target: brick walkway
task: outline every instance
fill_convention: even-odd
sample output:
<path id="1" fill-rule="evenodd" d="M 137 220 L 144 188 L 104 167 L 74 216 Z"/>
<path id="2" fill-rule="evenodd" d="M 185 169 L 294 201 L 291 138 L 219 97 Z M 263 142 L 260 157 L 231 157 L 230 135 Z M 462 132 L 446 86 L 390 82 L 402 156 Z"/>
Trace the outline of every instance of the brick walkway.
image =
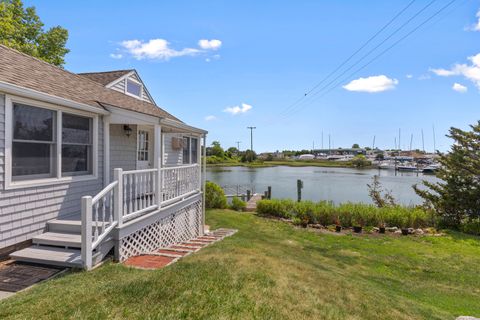
<path id="1" fill-rule="evenodd" d="M 204 235 L 188 241 L 174 245 L 165 248 L 161 248 L 153 252 L 129 258 L 123 263 L 128 266 L 145 269 L 159 269 L 174 263 L 185 256 L 200 250 L 204 247 L 221 240 L 226 237 L 230 236 L 237 232 L 237 230 L 220 228 Z"/>

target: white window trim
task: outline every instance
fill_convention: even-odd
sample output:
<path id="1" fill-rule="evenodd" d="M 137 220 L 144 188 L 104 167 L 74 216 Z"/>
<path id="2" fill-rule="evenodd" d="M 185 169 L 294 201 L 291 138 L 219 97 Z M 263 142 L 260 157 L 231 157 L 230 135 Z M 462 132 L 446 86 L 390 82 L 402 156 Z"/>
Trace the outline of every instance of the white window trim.
<path id="1" fill-rule="evenodd" d="M 184 163 L 183 160 L 183 147 L 182 150 L 182 164 L 185 165 L 198 164 L 200 163 L 200 159 L 198 156 L 198 152 L 200 148 L 199 141 L 200 143 L 200 136 L 188 134 L 184 134 L 183 136 L 182 134 L 182 139 L 184 138 L 188 138 L 189 140 L 189 161 L 188 163 Z M 197 139 L 197 162 L 193 163 L 192 160 L 192 138 L 195 139 Z"/>
<path id="2" fill-rule="evenodd" d="M 5 99 L 5 182 L 4 190 L 6 190 L 49 185 L 82 181 L 93 180 L 98 179 L 98 115 L 91 113 L 79 111 L 48 103 L 21 97 L 6 94 Z M 57 139 L 56 144 L 57 156 L 56 177 L 40 179 L 28 179 L 17 181 L 12 181 L 12 152 L 13 130 L 13 103 L 19 103 L 29 105 L 33 107 L 38 107 L 56 111 L 57 117 L 57 125 L 56 129 Z M 93 147 L 92 148 L 92 174 L 77 176 L 61 176 L 61 157 L 62 135 L 62 111 L 70 114 L 88 117 L 93 119 L 92 138 Z"/>
<path id="3" fill-rule="evenodd" d="M 129 96 L 134 97 L 138 99 L 143 100 L 144 100 L 143 97 L 144 84 L 139 81 L 130 77 L 128 77 L 124 79 L 124 93 Z M 131 81 L 139 85 L 140 87 L 140 95 L 138 96 L 134 94 L 129 93 L 127 89 L 128 85 L 128 81 Z"/>

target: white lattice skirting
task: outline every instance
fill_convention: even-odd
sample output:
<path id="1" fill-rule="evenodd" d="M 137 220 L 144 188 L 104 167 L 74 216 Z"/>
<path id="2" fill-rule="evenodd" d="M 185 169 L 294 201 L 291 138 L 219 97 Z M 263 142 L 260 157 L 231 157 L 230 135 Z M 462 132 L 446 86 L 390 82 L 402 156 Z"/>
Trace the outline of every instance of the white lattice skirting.
<path id="1" fill-rule="evenodd" d="M 160 248 L 165 247 L 192 239 L 201 235 L 202 223 L 202 201 L 198 200 L 189 205 L 178 210 L 167 216 L 162 218 L 146 227 L 135 232 L 121 239 L 120 244 L 119 257 L 120 261 L 124 261 L 130 257 L 155 251 Z"/>

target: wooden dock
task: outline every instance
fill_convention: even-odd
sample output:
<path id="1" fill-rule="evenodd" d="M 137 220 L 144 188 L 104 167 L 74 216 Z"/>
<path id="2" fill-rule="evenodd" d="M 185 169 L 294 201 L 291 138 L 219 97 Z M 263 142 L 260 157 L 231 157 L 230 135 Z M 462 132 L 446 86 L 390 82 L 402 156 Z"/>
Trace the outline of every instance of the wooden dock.
<path id="1" fill-rule="evenodd" d="M 247 203 L 246 207 L 246 211 L 251 212 L 252 212 L 256 211 L 257 207 L 257 202 L 261 200 L 262 198 L 263 197 L 259 194 L 254 194 L 251 198 Z"/>

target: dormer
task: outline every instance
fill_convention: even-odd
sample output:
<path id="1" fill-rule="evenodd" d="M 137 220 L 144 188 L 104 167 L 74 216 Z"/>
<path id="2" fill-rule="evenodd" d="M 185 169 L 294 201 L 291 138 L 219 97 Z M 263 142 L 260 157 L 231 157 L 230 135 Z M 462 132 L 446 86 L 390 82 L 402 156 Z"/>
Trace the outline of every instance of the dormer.
<path id="1" fill-rule="evenodd" d="M 78 74 L 101 84 L 110 89 L 121 92 L 127 95 L 150 103 L 155 104 L 154 100 L 149 93 L 146 87 L 136 71 L 133 69 L 131 70 L 119 70 L 102 72 L 82 73 Z"/>

